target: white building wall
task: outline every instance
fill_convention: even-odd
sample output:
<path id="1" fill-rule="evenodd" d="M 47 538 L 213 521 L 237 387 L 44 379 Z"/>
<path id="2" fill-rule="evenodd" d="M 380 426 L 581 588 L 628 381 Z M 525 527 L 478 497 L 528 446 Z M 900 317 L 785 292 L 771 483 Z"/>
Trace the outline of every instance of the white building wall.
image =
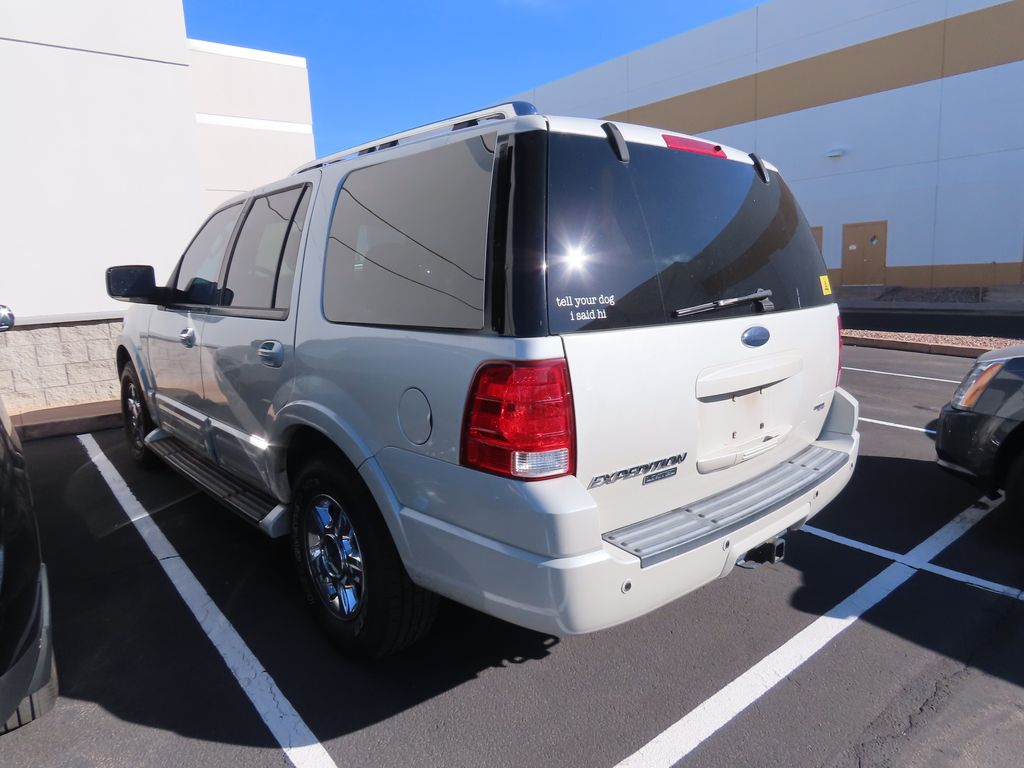
<path id="1" fill-rule="evenodd" d="M 824 255 L 830 269 L 842 266 L 842 224 L 861 221 L 889 219 L 887 263 L 891 266 L 911 266 L 1020 261 L 1024 255 L 1024 195 L 1020 191 L 1024 145 L 1024 61 L 711 131 L 705 137 L 760 154 L 780 168 L 799 198 L 811 224 L 825 227 Z M 825 154 L 837 148 L 844 156 L 832 159 Z"/>
<path id="2" fill-rule="evenodd" d="M 947 0 L 857 0 L 776 0 L 719 20 L 519 94 L 515 98 L 534 102 L 542 111 L 573 116 L 592 117 L 606 115 L 708 87 L 842 48 L 950 18 L 999 3 L 992 0 L 954 0 L 947 4 Z"/>
<path id="3" fill-rule="evenodd" d="M 202 191 L 202 209 L 207 212 L 228 198 L 278 179 L 315 156 L 307 70 L 304 58 L 189 39 L 189 59 L 193 76 L 194 102 L 199 138 L 199 168 Z"/>
<path id="4" fill-rule="evenodd" d="M 115 264 L 153 264 L 159 281 L 165 280 L 207 212 L 224 199 L 280 178 L 315 156 L 305 59 L 186 39 L 181 0 L 1 0 L 0 13 L 0 165 L 5 183 L 0 186 L 0 299 L 17 313 L 18 327 L 0 335 L 0 395 L 10 413 L 116 398 L 119 390 L 114 351 L 125 305 L 106 297 L 104 269 Z"/>
<path id="5" fill-rule="evenodd" d="M 0 165 L 7 183 L 0 185 L 0 205 L 6 224 L 0 228 L 0 303 L 10 304 L 21 320 L 87 315 L 114 308 L 105 294 L 103 270 L 116 263 L 152 263 L 165 270 L 174 261 L 198 214 L 197 138 L 180 0 L 155 0 L 146 4 L 154 18 L 135 24 L 141 12 L 134 0 L 104 0 L 90 4 L 14 2 L 0 3 L 0 31 L 18 41 L 0 40 L 0 100 L 5 118 L 0 121 Z M 126 25 L 140 29 L 138 36 L 123 33 Z"/>

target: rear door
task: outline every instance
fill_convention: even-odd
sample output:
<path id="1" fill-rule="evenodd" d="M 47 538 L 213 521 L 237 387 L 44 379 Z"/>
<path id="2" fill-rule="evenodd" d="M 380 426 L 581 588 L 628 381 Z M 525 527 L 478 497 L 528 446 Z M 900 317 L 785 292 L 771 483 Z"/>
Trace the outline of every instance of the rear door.
<path id="1" fill-rule="evenodd" d="M 204 437 L 204 418 L 202 414 L 203 386 L 200 362 L 200 346 L 203 336 L 207 309 L 217 295 L 217 283 L 226 250 L 242 208 L 239 202 L 215 212 L 199 230 L 180 261 L 172 283 L 177 290 L 178 302 L 155 308 L 151 315 L 146 341 L 151 379 L 156 391 L 155 399 L 162 427 L 200 453 L 207 453 Z"/>
<path id="2" fill-rule="evenodd" d="M 554 133 L 550 134 L 547 245 L 548 313 L 550 332 L 561 334 L 571 375 L 577 425 L 577 474 L 598 501 L 603 530 L 612 530 L 720 492 L 789 459 L 817 437 L 834 393 L 838 361 L 837 312 L 825 280 L 826 269 L 807 223 L 781 177 L 769 168 L 763 178 L 750 159 L 696 145 L 697 151 L 630 142 L 628 162 L 621 161 L 606 138 Z M 771 298 L 676 316 L 675 311 L 760 292 L 771 291 Z"/>
<path id="3" fill-rule="evenodd" d="M 201 408 L 210 421 L 210 437 L 215 460 L 226 469 L 261 488 L 269 488 L 266 472 L 268 422 L 287 399 L 294 372 L 295 305 L 298 285 L 296 274 L 305 225 L 314 191 L 311 183 L 292 179 L 264 190 L 249 202 L 221 279 L 223 287 L 218 305 L 210 308 L 206 320 L 201 353 L 204 396 Z"/>

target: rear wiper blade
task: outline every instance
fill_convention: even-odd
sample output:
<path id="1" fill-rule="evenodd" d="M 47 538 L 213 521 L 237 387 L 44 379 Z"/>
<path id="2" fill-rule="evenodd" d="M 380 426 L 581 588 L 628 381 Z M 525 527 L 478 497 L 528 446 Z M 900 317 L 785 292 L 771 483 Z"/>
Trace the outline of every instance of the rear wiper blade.
<path id="1" fill-rule="evenodd" d="M 721 299 L 706 303 L 685 308 L 674 310 L 673 317 L 679 318 L 746 303 L 757 303 L 760 311 L 765 312 L 774 310 L 774 304 L 769 300 L 774 293 L 769 289 L 759 289 L 753 293 L 743 296 Z"/>

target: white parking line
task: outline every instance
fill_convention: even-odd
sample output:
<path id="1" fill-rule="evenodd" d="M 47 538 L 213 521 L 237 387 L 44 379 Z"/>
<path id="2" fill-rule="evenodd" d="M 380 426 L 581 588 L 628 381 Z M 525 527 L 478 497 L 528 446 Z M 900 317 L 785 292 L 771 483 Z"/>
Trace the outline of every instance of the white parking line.
<path id="1" fill-rule="evenodd" d="M 618 764 L 618 768 L 651 768 L 655 766 L 671 766 L 684 758 L 715 733 L 804 663 L 865 613 L 913 576 L 916 570 L 902 563 L 893 563 L 851 595 L 686 715 L 642 748 Z M 963 512 L 905 556 L 920 560 L 929 560 L 958 538 L 998 505 L 982 500 Z"/>
<path id="2" fill-rule="evenodd" d="M 843 366 L 843 370 L 848 370 L 852 371 L 907 378 L 937 382 L 955 384 L 960 384 L 960 380 L 955 380 L 899 373 L 860 368 L 848 366 Z"/>
<path id="3" fill-rule="evenodd" d="M 297 768 L 338 768 L 335 763 L 234 628 L 216 605 L 138 500 L 91 435 L 85 434 L 77 436 L 125 513 L 132 522 L 184 601 L 279 744 L 290 762 Z"/>
<path id="4" fill-rule="evenodd" d="M 962 572 L 936 565 L 926 561 L 880 548 L 805 524 L 800 530 L 821 538 L 883 558 L 906 565 L 917 570 L 924 571 L 979 588 L 1013 598 L 1024 602 L 1024 590 L 977 577 Z"/>
<path id="5" fill-rule="evenodd" d="M 935 435 L 936 433 L 934 429 L 925 428 L 895 423 L 863 417 L 859 417 L 859 421 L 896 428 L 924 433 L 924 434 Z"/>

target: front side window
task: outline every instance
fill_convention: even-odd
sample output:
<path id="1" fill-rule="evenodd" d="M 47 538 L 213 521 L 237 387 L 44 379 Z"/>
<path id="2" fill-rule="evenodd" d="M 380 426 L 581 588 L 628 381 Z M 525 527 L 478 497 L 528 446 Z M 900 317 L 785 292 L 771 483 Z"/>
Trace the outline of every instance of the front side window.
<path id="1" fill-rule="evenodd" d="M 304 200 L 307 187 L 303 186 L 256 198 L 246 216 L 231 256 L 221 300 L 222 305 L 241 308 L 276 309 L 288 308 L 301 229 L 294 225 L 296 215 Z"/>
<path id="2" fill-rule="evenodd" d="M 335 322 L 465 329 L 483 328 L 485 270 L 495 134 L 487 134 L 358 170 L 347 176 L 339 192 L 329 234 L 324 282 L 323 307 L 326 319 Z"/>
<path id="3" fill-rule="evenodd" d="M 216 284 L 226 249 L 241 209 L 240 203 L 219 211 L 209 218 L 197 234 L 182 257 L 175 282 L 175 288 L 185 294 L 185 300 L 200 303 L 209 303 L 213 298 L 216 288 Z"/>

